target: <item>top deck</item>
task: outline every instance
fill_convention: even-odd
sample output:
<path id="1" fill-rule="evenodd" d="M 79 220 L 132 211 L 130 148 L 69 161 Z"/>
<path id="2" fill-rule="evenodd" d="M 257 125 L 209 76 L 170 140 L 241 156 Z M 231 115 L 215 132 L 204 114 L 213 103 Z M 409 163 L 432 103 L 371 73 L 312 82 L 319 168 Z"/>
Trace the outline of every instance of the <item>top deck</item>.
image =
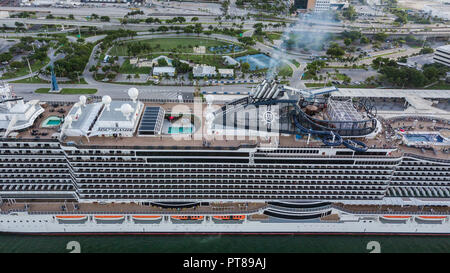
<path id="1" fill-rule="evenodd" d="M 206 149 L 237 149 L 241 147 L 287 147 L 320 148 L 326 147 L 321 140 L 313 137 L 304 136 L 299 139 L 294 135 L 273 134 L 270 138 L 264 137 L 247 136 L 213 135 L 207 133 L 205 113 L 208 106 L 204 103 L 144 103 L 144 107 L 163 107 L 167 116 L 181 114 L 185 115 L 186 119 L 193 120 L 195 128 L 192 133 L 180 134 L 164 134 L 153 136 L 139 136 L 136 130 L 131 137 L 96 136 L 90 137 L 66 137 L 61 142 L 66 145 L 75 145 L 80 148 L 99 147 L 129 148 L 146 147 L 166 149 L 187 149 L 191 148 Z M 359 139 L 371 149 L 392 149 L 391 156 L 399 157 L 406 153 L 410 153 L 422 156 L 447 160 L 449 158 L 450 148 L 446 146 L 431 144 L 425 147 L 409 147 L 403 144 L 398 133 L 403 130 L 408 132 L 419 131 L 430 131 L 435 132 L 446 138 L 450 137 L 450 124 L 445 120 L 437 120 L 435 124 L 429 119 L 421 119 L 416 122 L 414 117 L 406 117 L 398 119 L 381 119 L 383 130 L 373 139 Z M 51 116 L 66 117 L 69 113 L 73 105 L 69 104 L 61 105 L 55 105 L 51 103 L 41 104 L 45 111 L 35 122 L 33 126 L 17 133 L 16 139 L 49 140 L 61 131 L 59 126 L 43 128 L 41 124 L 47 118 Z M 182 118 L 173 122 L 172 126 L 180 126 Z M 214 108 L 219 108 L 223 105 L 214 105 Z M 347 149 L 341 145 L 338 149 Z M 142 117 L 137 121 L 140 123 Z M 170 122 L 166 118 L 165 122 Z"/>

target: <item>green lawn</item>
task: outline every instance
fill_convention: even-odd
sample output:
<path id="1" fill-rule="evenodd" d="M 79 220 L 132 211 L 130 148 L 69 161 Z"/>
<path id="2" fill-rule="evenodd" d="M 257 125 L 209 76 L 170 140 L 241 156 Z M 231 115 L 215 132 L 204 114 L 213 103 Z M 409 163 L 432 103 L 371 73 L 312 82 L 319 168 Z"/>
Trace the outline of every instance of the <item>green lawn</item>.
<path id="1" fill-rule="evenodd" d="M 27 64 L 25 66 L 14 71 L 4 73 L 2 77 L 0 79 L 8 79 L 20 77 L 25 75 L 29 74 L 29 68 Z M 46 65 L 50 60 L 47 56 L 46 59 L 42 62 L 36 62 L 30 65 L 33 72 L 37 71 Z"/>
<path id="2" fill-rule="evenodd" d="M 95 89 L 89 88 L 91 89 L 85 88 L 64 88 L 58 93 L 54 93 L 57 94 L 95 94 L 97 91 L 97 89 Z M 40 88 L 35 90 L 35 93 L 49 93 L 50 89 L 51 88 Z"/>
<path id="3" fill-rule="evenodd" d="M 283 77 L 283 76 L 290 77 L 292 76 L 293 72 L 292 68 L 288 65 L 284 65 L 279 68 L 278 76 Z"/>
<path id="4" fill-rule="evenodd" d="M 185 38 L 159 38 L 138 40 L 126 41 L 121 45 L 116 45 L 109 51 L 110 55 L 119 56 L 128 56 L 127 48 L 131 44 L 135 44 L 139 43 L 151 45 L 152 49 L 147 52 L 143 52 L 140 54 L 149 54 L 152 52 L 163 52 L 186 53 L 193 53 L 193 47 L 198 46 L 206 46 L 206 53 L 213 53 L 209 51 L 209 47 L 214 46 L 230 45 L 231 43 L 219 40 L 201 38 L 191 37 L 187 37 Z"/>
<path id="5" fill-rule="evenodd" d="M 272 40 L 280 40 L 282 36 L 282 34 L 280 33 L 275 33 L 271 32 L 273 33 L 268 33 L 266 34 L 269 39 Z"/>
<path id="6" fill-rule="evenodd" d="M 294 64 L 297 68 L 301 65 L 300 64 L 297 60 L 293 59 L 291 59 L 290 62 Z"/>
<path id="7" fill-rule="evenodd" d="M 51 82 L 42 79 L 37 76 L 34 76 L 34 77 L 18 80 L 11 82 L 12 83 L 33 83 L 38 84 L 49 83 Z M 68 84 L 87 84 L 87 82 L 83 79 L 85 78 L 81 78 L 80 81 L 76 80 L 77 81 L 58 81 L 59 84 L 63 84 L 61 83 Z"/>
<path id="8" fill-rule="evenodd" d="M 450 90 L 450 83 L 447 83 L 443 81 L 441 81 L 438 83 L 433 85 L 426 88 L 426 89 L 430 89 L 445 90 Z"/>
<path id="9" fill-rule="evenodd" d="M 142 74 L 149 74 L 151 69 L 150 67 L 137 67 L 133 65 L 131 65 L 129 60 L 125 60 L 119 70 L 119 73 L 128 74 L 133 74 L 137 73 Z"/>

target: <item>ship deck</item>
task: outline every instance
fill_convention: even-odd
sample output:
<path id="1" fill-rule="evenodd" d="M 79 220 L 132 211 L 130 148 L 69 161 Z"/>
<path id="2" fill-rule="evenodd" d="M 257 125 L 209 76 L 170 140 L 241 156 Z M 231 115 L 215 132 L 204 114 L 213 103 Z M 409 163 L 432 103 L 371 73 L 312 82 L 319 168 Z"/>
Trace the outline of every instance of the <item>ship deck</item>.
<path id="1" fill-rule="evenodd" d="M 154 214 L 215 214 L 229 214 L 233 213 L 240 214 L 253 213 L 265 207 L 266 203 L 241 203 L 237 202 L 229 203 L 211 203 L 207 206 L 203 205 L 199 205 L 188 208 L 164 208 L 152 205 L 143 205 L 135 203 L 96 203 L 56 202 L 21 202 L 19 203 L 3 203 L 0 207 L 0 211 L 23 211 L 25 210 L 31 213 L 68 213 L 77 214 L 86 213 L 90 214 L 95 213 L 101 213 Z"/>
<path id="2" fill-rule="evenodd" d="M 415 214 L 421 214 L 419 213 L 428 214 L 450 214 L 450 207 L 442 205 L 443 206 L 431 206 L 427 205 L 425 206 L 403 205 L 404 206 L 396 205 L 363 205 L 357 204 L 359 205 L 350 204 L 336 203 L 333 205 L 337 208 L 347 212 L 358 213 L 374 213 L 374 212 L 382 214 L 383 213 L 389 214 L 393 214 L 397 213 L 402 214 L 408 213 Z"/>
<path id="3" fill-rule="evenodd" d="M 23 202 L 13 203 L 5 202 L 0 205 L 0 212 L 6 213 L 12 211 L 27 211 L 32 214 L 93 214 L 97 213 L 104 214 L 154 214 L 158 215 L 162 214 L 173 215 L 181 214 L 196 215 L 209 214 L 213 215 L 230 214 L 252 214 L 255 218 L 262 219 L 268 218 L 260 212 L 267 207 L 267 203 L 242 203 L 238 202 L 226 203 L 211 203 L 208 205 L 199 205 L 188 208 L 164 208 L 152 205 L 143 205 L 135 203 L 96 203 L 56 202 Z M 435 214 L 450 214 L 450 207 L 442 205 L 427 205 L 423 206 L 409 205 L 393 205 L 355 204 L 333 203 L 333 207 L 344 212 L 355 214 L 413 214 L 417 215 L 422 214 L 426 215 Z"/>
<path id="4" fill-rule="evenodd" d="M 182 112 L 188 114 L 194 114 L 200 122 L 193 134 L 164 134 L 156 136 L 138 136 L 136 131 L 132 137 L 105 137 L 101 136 L 89 137 L 66 137 L 62 142 L 66 144 L 72 142 L 80 148 L 104 147 L 121 148 L 152 148 L 175 149 L 194 148 L 205 149 L 209 148 L 236 149 L 242 146 L 273 147 L 318 148 L 326 147 L 319 139 L 312 137 L 308 140 L 307 136 L 297 140 L 294 135 L 287 136 L 280 134 L 274 136 L 269 139 L 265 138 L 249 136 L 210 135 L 206 134 L 204 111 L 208 105 L 204 104 L 199 106 L 192 103 L 179 104 L 175 103 L 145 103 L 145 106 L 162 106 L 168 114 L 177 109 L 183 108 Z M 443 145 L 430 145 L 424 148 L 409 147 L 403 144 L 401 140 L 394 136 L 402 130 L 409 131 L 426 131 L 438 133 L 447 138 L 450 136 L 450 126 L 448 122 L 437 120 L 434 129 L 432 121 L 426 120 L 420 120 L 415 124 L 417 128 L 413 128 L 415 118 L 410 117 L 400 120 L 381 120 L 383 127 L 383 131 L 373 139 L 359 139 L 370 148 L 387 149 L 393 149 L 389 156 L 400 157 L 406 153 L 410 153 L 425 157 L 448 160 L 450 152 L 450 147 Z M 49 102 L 42 105 L 45 110 L 37 120 L 33 126 L 17 133 L 16 139 L 30 139 L 34 140 L 43 139 L 51 139 L 53 134 L 58 133 L 59 127 L 42 128 L 41 124 L 48 116 L 66 116 L 73 105 L 60 105 L 56 107 Z M 32 135 L 33 129 L 39 135 Z"/>
<path id="5" fill-rule="evenodd" d="M 35 121 L 33 125 L 25 130 L 20 131 L 16 137 L 18 139 L 51 139 L 53 134 L 58 133 L 59 126 L 49 127 L 41 127 L 42 122 L 46 120 L 49 116 L 66 117 L 72 106 L 73 105 L 61 105 L 56 106 L 48 103 L 45 103 L 40 106 L 44 108 L 44 111 Z M 34 129 L 37 135 L 32 135 Z"/>

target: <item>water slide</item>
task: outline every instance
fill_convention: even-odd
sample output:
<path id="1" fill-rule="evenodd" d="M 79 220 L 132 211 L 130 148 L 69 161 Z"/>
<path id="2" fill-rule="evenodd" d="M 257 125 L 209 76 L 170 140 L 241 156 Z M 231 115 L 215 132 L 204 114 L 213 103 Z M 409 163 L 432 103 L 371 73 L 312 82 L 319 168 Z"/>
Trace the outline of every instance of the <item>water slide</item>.
<path id="1" fill-rule="evenodd" d="M 293 111 L 292 114 L 294 121 L 296 127 L 299 132 L 309 134 L 314 134 L 320 136 L 323 143 L 328 146 L 338 146 L 342 145 L 342 144 L 348 148 L 358 152 L 364 152 L 368 150 L 368 148 L 366 144 L 360 141 L 354 140 L 345 140 L 338 134 L 331 131 L 319 131 L 306 128 L 301 125 L 298 119 L 298 117 L 295 111 Z"/>

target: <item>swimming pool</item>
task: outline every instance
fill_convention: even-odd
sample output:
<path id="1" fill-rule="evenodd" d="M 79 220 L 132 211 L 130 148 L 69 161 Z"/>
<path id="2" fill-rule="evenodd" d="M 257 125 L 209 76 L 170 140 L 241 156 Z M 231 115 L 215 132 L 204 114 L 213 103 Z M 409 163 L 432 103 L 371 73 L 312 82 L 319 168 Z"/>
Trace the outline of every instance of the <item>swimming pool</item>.
<path id="1" fill-rule="evenodd" d="M 252 55 L 242 56 L 235 59 L 239 62 L 245 63 L 249 63 L 251 71 L 263 69 L 268 68 L 272 66 L 277 66 L 279 62 L 279 61 L 275 60 L 268 56 L 263 54 L 256 54 Z"/>
<path id="2" fill-rule="evenodd" d="M 41 126 L 42 128 L 49 127 L 59 126 L 61 124 L 62 120 L 60 117 L 54 116 L 50 116 L 42 122 Z"/>
<path id="3" fill-rule="evenodd" d="M 217 52 L 226 53 L 237 52 L 242 51 L 242 48 L 238 46 L 234 45 L 221 45 L 223 46 L 209 47 L 209 51 L 212 52 Z"/>
<path id="4" fill-rule="evenodd" d="M 405 134 L 404 137 L 410 142 L 426 142 L 441 143 L 444 141 L 443 137 L 438 134 Z"/>
<path id="5" fill-rule="evenodd" d="M 168 130 L 168 134 L 188 134 L 192 133 L 193 129 L 193 127 L 169 127 Z"/>

